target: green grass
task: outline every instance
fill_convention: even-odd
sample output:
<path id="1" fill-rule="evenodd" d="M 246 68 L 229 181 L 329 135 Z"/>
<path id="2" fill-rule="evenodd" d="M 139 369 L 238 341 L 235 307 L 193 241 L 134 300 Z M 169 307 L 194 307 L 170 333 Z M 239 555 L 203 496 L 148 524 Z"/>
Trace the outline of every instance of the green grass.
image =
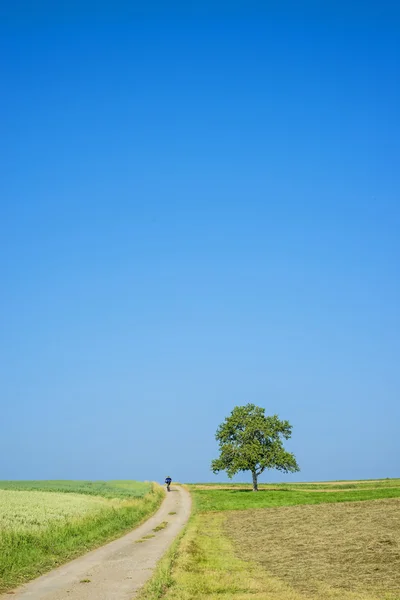
<path id="1" fill-rule="evenodd" d="M 248 484 L 237 485 L 227 484 L 224 490 L 221 485 L 192 484 L 188 486 L 193 498 L 194 512 L 185 530 L 159 563 L 154 575 L 139 594 L 138 600 L 286 600 L 400 600 L 400 595 L 392 590 L 400 572 L 400 555 L 396 553 L 397 534 L 395 521 L 398 501 L 390 498 L 400 498 L 400 480 L 384 480 L 377 482 L 344 482 L 301 484 L 265 485 L 266 490 L 255 493 L 249 490 Z M 382 560 L 387 562 L 384 582 L 381 576 Z M 340 575 L 335 582 L 331 577 L 336 564 Z M 281 534 L 270 540 L 268 528 Z M 298 573 L 308 575 L 299 581 Z"/>
<path id="2" fill-rule="evenodd" d="M 124 480 L 118 481 L 96 481 L 74 480 L 38 480 L 34 481 L 0 481 L 0 489 L 7 490 L 56 492 L 80 494 L 99 496 L 106 498 L 138 498 L 143 497 L 150 491 L 152 486 L 150 482 L 144 482 Z"/>
<path id="3" fill-rule="evenodd" d="M 164 521 L 161 523 L 153 529 L 153 532 L 157 532 L 162 530 L 166 528 L 168 526 L 168 522 L 166 521 Z"/>
<path id="4" fill-rule="evenodd" d="M 192 492 L 197 508 L 200 512 L 205 511 L 214 511 L 237 510 L 286 506 L 291 506 L 303 504 L 313 504 L 375 500 L 400 497 L 400 488 L 364 489 L 357 489 L 327 492 L 323 491 L 313 491 L 294 489 L 262 490 L 256 493 L 249 490 L 239 489 L 197 489 L 193 487 Z"/>
<path id="5" fill-rule="evenodd" d="M 103 490 L 103 496 L 120 497 L 120 501 L 104 500 L 104 509 L 74 518 L 66 518 L 62 521 L 50 519 L 46 527 L 34 527 L 22 529 L 4 528 L 0 529 L 0 593 L 9 590 L 83 553 L 117 537 L 136 526 L 156 511 L 165 495 L 163 488 L 145 483 L 149 493 L 142 495 L 143 487 L 139 482 L 116 482 L 115 488 L 109 481 L 107 486 L 100 486 Z M 62 483 L 67 492 L 76 492 L 76 482 L 58 482 L 54 486 L 51 481 L 43 484 L 55 492 Z M 43 482 L 13 482 L 32 491 L 32 483 L 37 484 L 34 489 L 38 489 Z M 51 502 L 54 493 L 46 494 Z M 30 496 L 40 493 L 29 491 Z"/>
<path id="6" fill-rule="evenodd" d="M 166 597 L 169 592 L 176 589 L 177 584 L 176 573 L 172 576 L 173 571 L 175 571 L 176 562 L 180 557 L 182 553 L 182 543 L 186 538 L 192 519 L 189 523 L 173 542 L 169 549 L 164 555 L 158 563 L 154 574 L 139 592 L 137 596 L 137 600 L 157 600 Z M 190 596 L 186 595 L 186 600 L 189 600 Z M 177 595 L 175 600 L 179 600 Z"/>
<path id="7" fill-rule="evenodd" d="M 196 514 L 190 521 L 182 537 L 176 541 L 163 559 L 159 562 L 155 574 L 139 593 L 137 600 L 283 600 L 305 600 L 299 596 L 284 596 L 278 594 L 283 590 L 287 590 L 285 585 L 275 581 L 262 572 L 257 566 L 239 559 L 235 555 L 232 542 L 224 535 L 223 526 L 225 518 L 223 513 L 209 513 L 205 514 Z"/>
<path id="8" fill-rule="evenodd" d="M 291 541 L 290 560 L 287 560 L 287 539 L 277 541 L 283 559 L 276 560 L 275 569 L 268 569 L 259 561 L 260 549 L 268 557 L 271 541 L 267 538 L 257 538 L 252 552 L 246 552 L 244 559 L 241 552 L 241 542 L 245 542 L 252 547 L 249 534 L 235 543 L 229 521 L 231 515 L 240 515 L 236 512 L 224 512 L 197 513 L 191 519 L 183 535 L 158 564 L 155 574 L 138 595 L 138 600 L 335 600 L 399 600 L 400 595 L 385 587 L 388 577 L 396 583 L 400 577 L 398 569 L 390 573 L 390 564 L 385 573 L 385 581 L 382 586 L 379 569 L 382 559 L 381 549 L 372 557 L 368 548 L 369 564 L 359 564 L 351 558 L 360 558 L 358 550 L 363 547 L 362 529 L 352 533 L 351 518 L 346 520 L 347 532 L 350 536 L 343 548 L 338 545 L 336 552 L 341 558 L 331 566 L 329 562 L 330 540 L 324 540 L 324 532 L 316 527 L 313 535 L 303 536 L 300 531 L 299 547 L 294 549 Z M 322 539 L 326 545 L 320 561 L 318 545 L 314 549 L 314 564 L 308 555 L 304 556 L 304 546 L 311 547 Z M 370 503 L 361 504 L 358 521 L 362 523 L 365 514 L 367 526 Z M 300 569 L 307 567 L 306 574 L 310 577 L 305 581 L 295 581 Z M 378 542 L 380 538 L 380 525 L 378 519 L 374 523 Z M 334 542 L 341 543 L 340 524 Z M 333 506 L 309 507 L 314 510 L 321 508 L 329 511 Z M 271 509 L 275 511 L 292 511 L 297 509 Z M 275 542 L 274 555 L 276 559 L 277 550 Z M 310 567 L 319 567 L 310 573 Z M 236 535 L 238 524 L 234 523 Z M 335 580 L 335 566 L 338 576 Z M 307 521 L 313 525 L 312 518 Z M 255 511 L 260 514 L 267 511 Z"/>
<path id="9" fill-rule="evenodd" d="M 295 482 L 289 483 L 285 482 L 271 483 L 266 482 L 258 484 L 260 489 L 273 489 L 277 488 L 292 489 L 363 489 L 363 488 L 374 489 L 382 487 L 400 487 L 400 478 L 385 478 L 387 479 L 350 481 L 343 480 L 319 482 Z M 234 483 L 228 482 L 226 483 L 194 483 L 186 484 L 193 488 L 199 487 L 208 489 L 217 488 L 226 488 L 231 487 L 237 489 L 251 489 L 251 483 Z"/>

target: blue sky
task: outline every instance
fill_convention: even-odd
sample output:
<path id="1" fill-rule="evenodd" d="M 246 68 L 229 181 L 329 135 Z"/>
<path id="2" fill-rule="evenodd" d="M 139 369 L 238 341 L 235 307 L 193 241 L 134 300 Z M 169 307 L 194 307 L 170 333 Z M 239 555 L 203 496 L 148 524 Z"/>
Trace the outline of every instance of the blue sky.
<path id="1" fill-rule="evenodd" d="M 1 26 L 0 253 L 1 298 L 0 327 L 0 478 L 118 478 L 161 479 L 167 474 L 182 481 L 214 481 L 208 465 L 216 455 L 215 429 L 235 405 L 253 402 L 291 421 L 294 428 L 290 446 L 303 470 L 296 476 L 267 473 L 267 480 L 310 480 L 399 476 L 400 230 L 400 107 L 398 15 L 381 5 L 364 5 L 364 10 L 254 11 L 242 15 L 211 10 L 202 15 L 126 15 L 101 9 L 98 19 L 81 13 L 10 13 Z"/>

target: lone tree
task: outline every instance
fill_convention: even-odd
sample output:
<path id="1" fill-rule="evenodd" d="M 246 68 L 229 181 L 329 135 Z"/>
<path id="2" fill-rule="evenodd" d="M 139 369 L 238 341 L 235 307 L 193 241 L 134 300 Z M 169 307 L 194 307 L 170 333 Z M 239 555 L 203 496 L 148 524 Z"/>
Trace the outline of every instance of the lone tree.
<path id="1" fill-rule="evenodd" d="M 248 404 L 244 406 L 237 406 L 218 428 L 215 436 L 219 444 L 220 456 L 211 463 L 212 472 L 217 473 L 224 470 L 230 479 L 240 471 L 251 471 L 253 482 L 253 491 L 258 491 L 258 477 L 267 469 L 276 469 L 285 473 L 296 472 L 300 470 L 294 455 L 286 451 L 283 446 L 283 439 L 287 440 L 291 437 L 292 427 L 288 421 L 281 421 L 277 415 L 271 416 L 265 416 L 265 409 L 253 404 Z"/>

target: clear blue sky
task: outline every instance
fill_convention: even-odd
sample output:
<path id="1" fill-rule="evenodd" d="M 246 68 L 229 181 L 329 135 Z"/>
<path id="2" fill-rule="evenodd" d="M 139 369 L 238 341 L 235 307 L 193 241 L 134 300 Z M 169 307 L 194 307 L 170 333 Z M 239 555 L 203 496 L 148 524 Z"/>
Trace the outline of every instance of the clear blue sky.
<path id="1" fill-rule="evenodd" d="M 19 12 L 1 20 L 0 240 L 1 311 L 0 316 L 0 478 L 119 478 L 162 479 L 166 474 L 183 481 L 216 481 L 208 466 L 216 455 L 215 428 L 236 404 L 255 402 L 293 423 L 292 448 L 303 471 L 290 479 L 305 480 L 399 476 L 400 360 L 400 167 L 400 70 L 399 15 L 379 4 L 364 4 L 364 10 L 254 11 L 246 15 L 208 11 L 201 15 L 125 15 L 102 7 L 100 15 Z M 285 476 L 271 473 L 265 479 L 285 481 Z"/>

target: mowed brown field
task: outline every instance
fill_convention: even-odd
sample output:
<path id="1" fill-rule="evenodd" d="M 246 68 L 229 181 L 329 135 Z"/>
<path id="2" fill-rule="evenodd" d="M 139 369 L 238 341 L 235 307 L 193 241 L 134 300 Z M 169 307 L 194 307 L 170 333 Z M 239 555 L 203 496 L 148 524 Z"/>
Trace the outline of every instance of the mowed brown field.
<path id="1" fill-rule="evenodd" d="M 308 505 L 227 512 L 223 528 L 226 535 L 233 543 L 235 554 L 245 561 L 256 563 L 267 573 L 286 583 L 305 598 L 351 597 L 355 598 L 400 599 L 400 499 L 396 499 L 330 504 Z"/>

